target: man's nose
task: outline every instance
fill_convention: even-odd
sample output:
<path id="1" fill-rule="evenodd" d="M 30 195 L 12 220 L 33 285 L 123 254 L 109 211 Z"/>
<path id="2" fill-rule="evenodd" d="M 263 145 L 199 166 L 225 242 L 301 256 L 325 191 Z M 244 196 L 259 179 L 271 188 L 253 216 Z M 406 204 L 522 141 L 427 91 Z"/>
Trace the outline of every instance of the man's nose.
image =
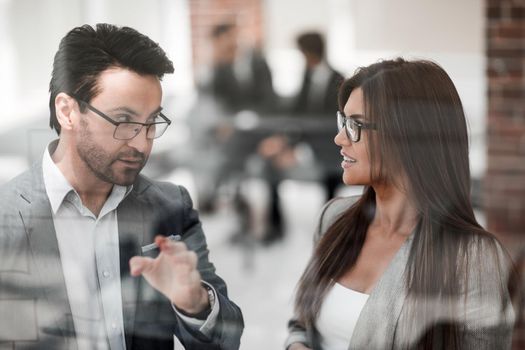
<path id="1" fill-rule="evenodd" d="M 152 142 L 153 141 L 147 138 L 148 128 L 144 125 L 139 132 L 135 137 L 128 141 L 128 145 L 133 148 L 142 153 L 146 153 L 146 152 L 149 148 Z"/>

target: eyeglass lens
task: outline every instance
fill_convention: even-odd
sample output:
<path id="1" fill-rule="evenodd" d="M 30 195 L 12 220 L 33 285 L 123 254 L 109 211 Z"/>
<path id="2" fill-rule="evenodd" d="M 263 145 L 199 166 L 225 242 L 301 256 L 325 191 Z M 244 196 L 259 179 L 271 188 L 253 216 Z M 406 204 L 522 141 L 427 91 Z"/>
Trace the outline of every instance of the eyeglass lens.
<path id="1" fill-rule="evenodd" d="M 345 117 L 341 112 L 337 112 L 337 117 L 338 131 L 341 131 L 341 129 L 345 128 L 346 134 L 349 139 L 353 142 L 356 142 L 358 134 L 358 126 L 349 118 Z"/>
<path id="2" fill-rule="evenodd" d="M 140 124 L 132 123 L 122 123 L 117 126 L 114 135 L 115 138 L 123 140 L 128 140 L 133 138 L 139 134 L 144 126 Z M 147 131 L 146 135 L 147 139 L 154 139 L 160 137 L 165 131 L 167 129 L 168 123 L 162 122 L 156 122 L 147 126 Z"/>

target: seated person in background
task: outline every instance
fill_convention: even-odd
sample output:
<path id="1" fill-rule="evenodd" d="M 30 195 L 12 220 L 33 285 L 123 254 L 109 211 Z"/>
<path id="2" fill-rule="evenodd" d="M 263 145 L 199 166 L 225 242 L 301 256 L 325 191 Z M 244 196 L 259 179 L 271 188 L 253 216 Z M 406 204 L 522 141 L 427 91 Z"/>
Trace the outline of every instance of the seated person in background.
<path id="1" fill-rule="evenodd" d="M 430 61 L 407 61 L 400 58 L 381 62 L 360 69 L 341 86 L 337 119 L 338 133 L 334 140 L 340 150 L 345 185 L 365 185 L 363 196 L 333 199 L 323 209 L 316 233 L 314 252 L 299 282 L 295 299 L 295 314 L 290 323 L 286 348 L 290 350 L 319 349 L 341 350 L 352 349 L 407 349 L 478 350 L 510 349 L 515 312 L 511 303 L 508 281 L 514 281 L 514 271 L 508 255 L 497 239 L 478 224 L 471 205 L 467 126 L 460 98 L 450 78 L 442 68 Z"/>
<path id="2" fill-rule="evenodd" d="M 238 112 L 246 110 L 264 114 L 274 110 L 277 97 L 273 89 L 271 73 L 262 51 L 261 43 L 253 43 L 240 40 L 239 28 L 233 23 L 227 22 L 214 26 L 210 33 L 212 52 L 211 67 L 200 81 L 198 99 L 190 114 L 188 121 L 192 134 L 193 147 L 187 152 L 193 152 L 188 155 L 190 166 L 193 170 L 199 194 L 199 208 L 208 212 L 214 208 L 218 187 L 238 171 L 243 169 L 238 156 L 239 146 L 231 144 L 234 131 L 234 117 Z"/>
<path id="3" fill-rule="evenodd" d="M 299 92 L 295 99 L 291 110 L 293 114 L 300 118 L 307 116 L 322 118 L 331 117 L 337 106 L 337 90 L 344 79 L 342 75 L 331 67 L 326 60 L 325 53 L 325 43 L 321 34 L 317 32 L 306 32 L 297 37 L 297 44 L 305 60 L 305 69 L 301 87 Z M 265 171 L 270 191 L 269 208 L 269 220 L 270 226 L 264 238 L 265 242 L 272 242 L 284 236 L 283 220 L 278 191 L 278 187 L 284 176 L 283 172 L 296 165 L 295 148 L 294 141 L 288 139 L 286 135 L 278 134 L 270 137 L 262 141 L 259 148 L 259 154 L 268 161 Z M 321 181 L 325 191 L 326 199 L 333 198 L 336 189 L 341 183 L 340 176 L 329 170 L 329 165 L 323 170 Z M 321 161 L 325 154 L 319 154 L 314 144 L 313 149 L 314 155 Z"/>
<path id="4" fill-rule="evenodd" d="M 98 24 L 94 27 L 86 25 L 72 29 L 62 40 L 54 59 L 50 88 L 50 125 L 60 137 L 48 145 L 41 160 L 30 169 L 0 188 L 0 278 L 0 341 L 2 348 L 45 349 L 174 349 L 176 338 L 187 350 L 238 349 L 243 326 L 242 311 L 228 298 L 226 284 L 215 272 L 215 268 L 208 258 L 208 248 L 198 215 L 186 190 L 180 186 L 150 180 L 139 174 L 151 153 L 154 138 L 161 137 L 171 122 L 161 111 L 162 90 L 160 80 L 164 74 L 173 72 L 173 65 L 161 47 L 149 38 L 133 29 L 106 24 Z M 154 227 L 157 214 L 164 211 L 170 212 L 176 231 L 157 232 Z M 142 256 L 140 247 L 150 244 L 154 239 L 160 251 L 155 258 Z M 181 242 L 173 242 L 157 234 L 179 234 Z"/>

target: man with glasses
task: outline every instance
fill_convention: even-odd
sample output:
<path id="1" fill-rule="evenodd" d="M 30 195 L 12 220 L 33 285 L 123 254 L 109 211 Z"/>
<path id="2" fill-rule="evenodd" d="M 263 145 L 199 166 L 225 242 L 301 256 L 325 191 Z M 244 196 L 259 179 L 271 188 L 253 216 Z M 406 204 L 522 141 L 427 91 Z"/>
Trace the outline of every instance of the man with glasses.
<path id="1" fill-rule="evenodd" d="M 242 316 L 238 307 L 228 299 L 226 285 L 208 259 L 208 250 L 200 222 L 186 190 L 180 186 L 154 181 L 139 175 L 151 151 L 154 139 L 163 135 L 171 121 L 161 112 L 162 91 L 160 81 L 164 74 L 173 72 L 173 66 L 163 50 L 149 38 L 130 28 L 99 23 L 95 28 L 86 25 L 72 29 L 63 39 L 55 56 L 50 87 L 50 125 L 60 136 L 45 149 L 42 161 L 0 189 L 0 280 L 0 347 L 33 349 L 172 349 L 179 342 L 187 349 L 238 349 L 243 326 Z M 154 255 L 140 256 L 142 248 L 153 244 Z M 166 219 L 155 222 L 162 212 Z M 165 236 L 175 237 L 179 243 Z"/>

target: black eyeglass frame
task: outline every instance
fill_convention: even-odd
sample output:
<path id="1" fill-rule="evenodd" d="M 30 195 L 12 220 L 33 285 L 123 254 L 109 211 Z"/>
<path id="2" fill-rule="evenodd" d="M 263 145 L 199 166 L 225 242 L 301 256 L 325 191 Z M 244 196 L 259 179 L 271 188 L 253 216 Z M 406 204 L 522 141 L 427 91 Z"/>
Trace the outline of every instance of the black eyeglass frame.
<path id="1" fill-rule="evenodd" d="M 358 117 L 363 118 L 363 115 L 358 114 L 354 114 L 350 116 L 346 116 L 343 112 L 337 110 L 337 120 L 338 132 L 344 127 L 347 138 L 353 142 L 359 142 L 361 135 L 361 129 L 373 130 L 377 130 L 377 125 L 374 123 L 366 123 L 359 121 L 354 118 Z M 351 136 L 350 132 L 347 127 L 347 122 L 351 122 L 353 125 L 357 126 L 357 135 L 354 141 Z"/>
<path id="2" fill-rule="evenodd" d="M 141 132 L 143 127 L 146 127 L 146 139 L 155 139 L 161 137 L 170 125 L 172 121 L 161 112 L 159 112 L 159 116 L 166 122 L 141 123 L 139 122 L 120 122 L 116 121 L 88 103 L 84 101 L 73 96 L 79 103 L 83 104 L 90 110 L 115 126 L 115 129 L 113 134 L 113 138 L 119 140 L 130 140 L 136 137 Z M 140 128 L 136 132 L 134 136 L 129 138 L 117 138 L 115 135 L 120 124 L 129 124 L 140 125 Z M 159 135 L 155 137 L 151 138 L 148 137 L 149 128 L 154 125 L 158 125 L 161 124 L 167 124 L 167 125 L 163 132 Z"/>

